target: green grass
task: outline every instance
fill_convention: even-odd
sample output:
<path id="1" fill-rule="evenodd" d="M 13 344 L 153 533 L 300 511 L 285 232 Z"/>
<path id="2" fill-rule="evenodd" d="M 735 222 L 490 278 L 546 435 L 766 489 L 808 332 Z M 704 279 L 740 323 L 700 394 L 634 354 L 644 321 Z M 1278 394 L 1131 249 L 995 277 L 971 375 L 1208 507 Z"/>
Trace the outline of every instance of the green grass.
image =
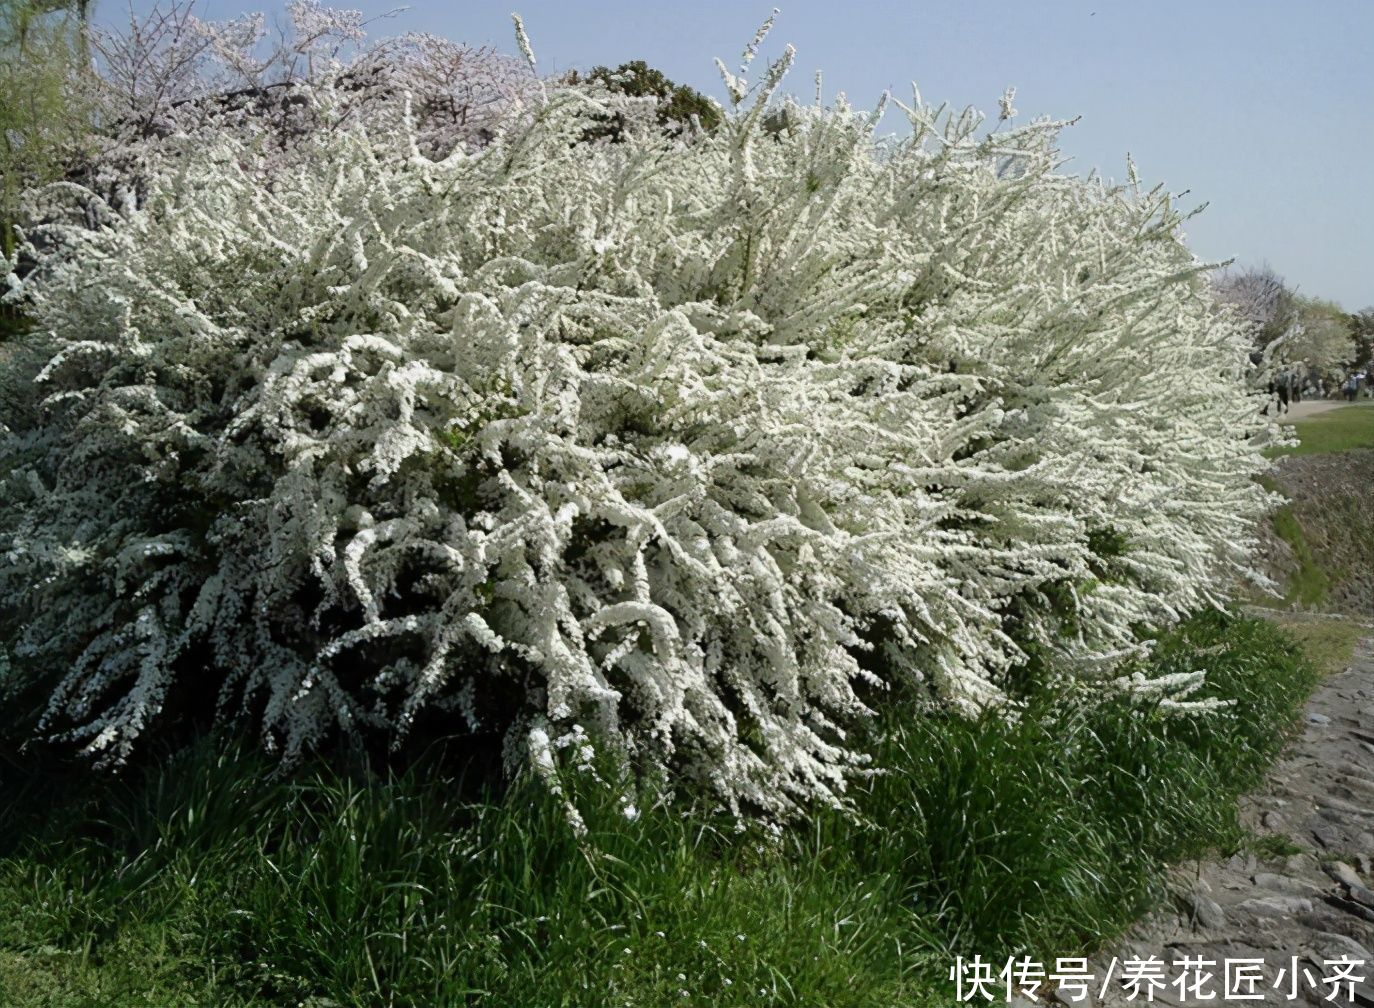
<path id="1" fill-rule="evenodd" d="M 1297 563 L 1297 569 L 1288 580 L 1283 604 L 1310 607 L 1319 605 L 1325 598 L 1332 584 L 1332 576 L 1326 565 L 1319 562 L 1315 556 L 1293 507 L 1290 503 L 1281 507 L 1274 512 L 1271 519 L 1275 533 L 1288 544 Z"/>
<path id="2" fill-rule="evenodd" d="M 1306 659 L 1323 675 L 1335 674 L 1345 670 L 1349 665 L 1356 645 L 1361 639 L 1370 635 L 1370 630 L 1362 624 L 1341 617 L 1276 611 L 1267 615 L 1298 645 Z"/>
<path id="3" fill-rule="evenodd" d="M 953 954 L 1072 956 L 1119 932 L 1160 895 L 1164 864 L 1212 849 L 1239 850 L 1248 839 L 1237 823 L 1235 797 L 1258 783 L 1318 676 L 1289 637 L 1262 620 L 1198 616 L 1162 640 L 1149 674 L 1209 668 L 1208 694 L 1238 701 L 1230 713 L 1201 720 L 1170 718 L 1155 708 L 1047 694 L 1019 721 L 920 716 L 898 703 L 874 743 L 887 773 L 869 779 L 853 794 L 858 820 L 827 811 L 775 838 L 759 825 L 740 831 L 705 807 L 649 807 L 633 820 L 586 777 L 569 779 L 589 831 L 581 841 L 568 829 L 557 801 L 526 781 L 501 794 L 477 792 L 439 748 L 404 769 L 376 770 L 354 754 L 274 779 L 265 758 L 231 741 L 207 739 L 110 779 L 37 753 L 0 756 L 0 1005 L 133 1005 L 874 1005 L 948 1003 L 947 972 Z"/>
<path id="4" fill-rule="evenodd" d="M 1274 833 L 1251 833 L 1246 836 L 1243 845 L 1243 850 L 1265 860 L 1275 860 L 1299 854 L 1311 853 L 1311 850 L 1300 845 L 1284 834 Z"/>
<path id="5" fill-rule="evenodd" d="M 1336 452 L 1359 448 L 1374 448 L 1374 403 L 1360 402 L 1299 419 L 1292 424 L 1300 441 L 1298 446 L 1273 452 L 1273 456 L 1310 454 L 1322 452 Z"/>

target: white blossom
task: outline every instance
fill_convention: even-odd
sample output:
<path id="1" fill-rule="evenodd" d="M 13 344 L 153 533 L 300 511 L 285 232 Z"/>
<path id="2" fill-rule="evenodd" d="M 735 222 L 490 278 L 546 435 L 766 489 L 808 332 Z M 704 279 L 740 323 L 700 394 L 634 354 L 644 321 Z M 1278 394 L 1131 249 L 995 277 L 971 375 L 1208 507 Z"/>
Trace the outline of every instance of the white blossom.
<path id="1" fill-rule="evenodd" d="M 999 100 L 999 121 L 1005 121 L 1010 120 L 1018 114 L 1013 105 L 1016 92 L 1015 87 L 1007 87 Z"/>
<path id="2" fill-rule="evenodd" d="M 53 674 L 48 723 L 117 761 L 152 728 L 170 693 L 217 695 L 223 713 L 255 719 L 269 745 L 291 757 L 333 732 L 405 731 L 422 708 L 506 730 L 506 754 L 558 787 L 560 747 L 590 764 L 590 749 L 710 785 L 728 806 L 784 813 L 809 800 L 836 802 L 867 759 L 849 731 L 895 694 L 968 712 L 1017 703 L 1017 673 L 1033 648 L 1065 676 L 1110 688 L 1122 660 L 1145 651 L 1136 631 L 1223 599 L 1229 580 L 1245 573 L 1256 521 L 1272 501 L 1254 480 L 1275 430 L 1245 383 L 1245 330 L 1211 298 L 1169 196 L 1057 175 L 1056 124 L 1041 122 L 978 141 L 975 116 L 941 116 L 915 99 L 912 139 L 875 145 L 869 113 L 788 104 L 788 130 L 770 132 L 756 104 L 690 141 L 635 127 L 615 143 L 590 140 L 610 98 L 594 89 L 556 86 L 477 149 L 425 156 L 412 118 L 344 114 L 355 98 L 342 81 L 310 88 L 309 112 L 336 127 L 301 132 L 286 158 L 250 129 L 177 132 L 143 152 L 144 199 L 116 206 L 70 181 L 33 194 L 27 252 L 39 263 L 18 289 L 36 329 L 0 369 L 0 599 L 20 658 Z"/>

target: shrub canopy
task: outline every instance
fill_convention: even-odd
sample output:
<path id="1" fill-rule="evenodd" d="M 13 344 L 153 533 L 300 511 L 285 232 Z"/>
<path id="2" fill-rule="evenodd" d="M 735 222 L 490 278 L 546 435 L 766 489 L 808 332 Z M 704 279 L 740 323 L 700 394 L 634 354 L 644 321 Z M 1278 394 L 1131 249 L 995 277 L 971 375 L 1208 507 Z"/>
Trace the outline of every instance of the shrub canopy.
<path id="1" fill-rule="evenodd" d="M 979 137 L 977 116 L 904 105 L 910 136 L 876 142 L 873 116 L 844 105 L 769 104 L 791 51 L 755 89 L 727 74 L 737 105 L 712 132 L 679 138 L 631 117 L 618 143 L 585 139 L 621 99 L 598 86 L 550 86 L 483 149 L 426 157 L 406 116 L 379 122 L 344 114 L 349 98 L 325 84 L 304 92 L 319 122 L 285 153 L 248 126 L 177 132 L 149 148 L 146 194 L 136 207 L 66 182 L 33 194 L 30 250 L 40 262 L 17 292 L 37 326 L 1 374 L 0 614 L 25 668 L 52 681 L 48 720 L 106 758 L 122 760 L 174 695 L 215 694 L 224 713 L 254 718 L 269 745 L 293 756 L 334 730 L 403 733 L 421 710 L 444 711 L 458 728 L 502 730 L 510 758 L 550 770 L 556 748 L 615 753 L 639 766 L 709 782 L 727 802 L 782 813 L 812 799 L 836 800 L 864 754 L 847 739 L 878 703 L 930 703 L 971 711 L 1014 701 L 1049 674 L 1108 684 L 1120 659 L 1145 649 L 1141 631 L 1219 599 L 1242 570 L 1268 496 L 1253 480 L 1272 429 L 1245 385 L 1246 333 L 1210 296 L 1167 193 L 1058 175 L 1055 122 Z"/>

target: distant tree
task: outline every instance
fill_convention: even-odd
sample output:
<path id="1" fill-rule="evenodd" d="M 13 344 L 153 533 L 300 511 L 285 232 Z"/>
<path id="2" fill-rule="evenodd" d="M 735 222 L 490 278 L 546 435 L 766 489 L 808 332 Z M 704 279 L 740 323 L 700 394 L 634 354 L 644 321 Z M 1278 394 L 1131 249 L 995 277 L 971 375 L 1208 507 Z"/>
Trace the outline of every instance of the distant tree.
<path id="1" fill-rule="evenodd" d="M 676 84 L 660 71 L 640 60 L 623 63 L 613 70 L 604 66 L 596 66 L 583 77 L 573 70 L 566 78 L 568 83 L 597 83 L 612 91 L 634 98 L 647 98 L 655 100 L 654 114 L 658 123 L 667 129 L 680 130 L 696 123 L 704 131 L 714 130 L 722 122 L 722 113 L 719 105 L 703 94 L 685 85 Z M 618 140 L 626 129 L 627 119 L 622 112 L 611 116 L 605 131 L 598 134 Z"/>
<path id="2" fill-rule="evenodd" d="M 1282 278 L 1266 265 L 1242 270 L 1226 271 L 1213 280 L 1214 293 L 1219 301 L 1234 306 L 1249 324 L 1255 349 L 1261 352 L 1272 347 L 1285 336 L 1296 320 L 1295 292 L 1289 289 Z"/>
<path id="3" fill-rule="evenodd" d="M 65 164 L 88 132 L 89 65 L 85 24 L 88 3 L 60 3 L 53 0 L 0 0 L 0 292 L 15 249 L 19 197 L 25 189 L 60 177 Z"/>
<path id="4" fill-rule="evenodd" d="M 1357 367 L 1367 367 L 1374 356 L 1374 306 L 1368 306 L 1350 315 L 1351 330 L 1356 344 L 1357 356 L 1353 364 Z"/>
<path id="5" fill-rule="evenodd" d="M 1370 357 L 1370 342 L 1374 337 L 1374 306 L 1352 315 L 1333 302 L 1300 295 L 1267 265 L 1223 272 L 1211 282 L 1216 299 L 1235 308 L 1249 324 L 1252 342 L 1252 361 L 1281 366 L 1300 365 L 1308 372 L 1333 377 L 1352 366 L 1363 367 Z"/>
<path id="6" fill-rule="evenodd" d="M 0 9 L 5 12 L 7 28 L 11 27 L 15 29 L 17 38 L 21 44 L 26 41 L 30 27 L 41 22 L 45 16 L 54 14 L 75 15 L 80 25 L 84 29 L 88 22 L 91 0 L 5 0 L 0 5 Z"/>
<path id="7" fill-rule="evenodd" d="M 1322 299 L 1294 296 L 1292 319 L 1280 345 L 1279 355 L 1282 360 L 1295 364 L 1303 364 L 1322 373 L 1330 374 L 1346 369 L 1358 356 L 1351 318 L 1339 305 Z"/>

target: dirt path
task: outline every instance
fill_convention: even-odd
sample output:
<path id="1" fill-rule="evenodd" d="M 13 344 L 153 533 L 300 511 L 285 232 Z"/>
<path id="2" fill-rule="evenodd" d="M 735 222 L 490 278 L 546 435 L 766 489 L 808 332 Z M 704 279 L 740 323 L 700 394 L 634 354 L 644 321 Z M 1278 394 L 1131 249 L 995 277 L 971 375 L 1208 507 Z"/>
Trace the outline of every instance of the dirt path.
<path id="1" fill-rule="evenodd" d="M 1316 414 L 1351 405 L 1346 399 L 1333 399 L 1307 400 L 1291 404 L 1289 410 L 1285 413 L 1280 415 L 1280 419 L 1285 422 L 1291 422 Z M 1356 402 L 1362 403 L 1368 401 L 1362 398 Z"/>
<path id="2" fill-rule="evenodd" d="M 1325 1000 L 1334 988 L 1321 979 L 1333 975 L 1329 961 L 1345 956 L 1365 963 L 1353 973 L 1374 979 L 1374 637 L 1360 643 L 1350 667 L 1323 682 L 1306 706 L 1303 732 L 1271 772 L 1265 788 L 1241 804 L 1243 820 L 1258 834 L 1270 837 L 1269 848 L 1302 851 L 1265 857 L 1249 856 L 1182 866 L 1173 879 L 1177 906 L 1143 921 L 1126 941 L 1094 961 L 1098 997 L 1092 1003 L 1112 1006 L 1145 1004 L 1147 988 L 1156 1002 L 1171 1005 L 1224 1005 L 1226 960 L 1263 959 L 1262 982 L 1232 989 L 1263 994 L 1261 1004 L 1349 1005 L 1348 989 L 1342 985 L 1335 1000 Z M 1149 959 L 1163 961 L 1164 988 L 1134 984 L 1135 998 L 1120 981 L 1102 985 L 1114 958 L 1118 978 L 1128 958 Z M 1355 1003 L 1374 1006 L 1374 981 L 1355 986 Z M 1212 966 L 1188 971 L 1179 965 L 1185 956 L 1212 961 Z M 1213 980 L 1190 991 L 1182 976 L 1200 977 L 1210 969 Z"/>

